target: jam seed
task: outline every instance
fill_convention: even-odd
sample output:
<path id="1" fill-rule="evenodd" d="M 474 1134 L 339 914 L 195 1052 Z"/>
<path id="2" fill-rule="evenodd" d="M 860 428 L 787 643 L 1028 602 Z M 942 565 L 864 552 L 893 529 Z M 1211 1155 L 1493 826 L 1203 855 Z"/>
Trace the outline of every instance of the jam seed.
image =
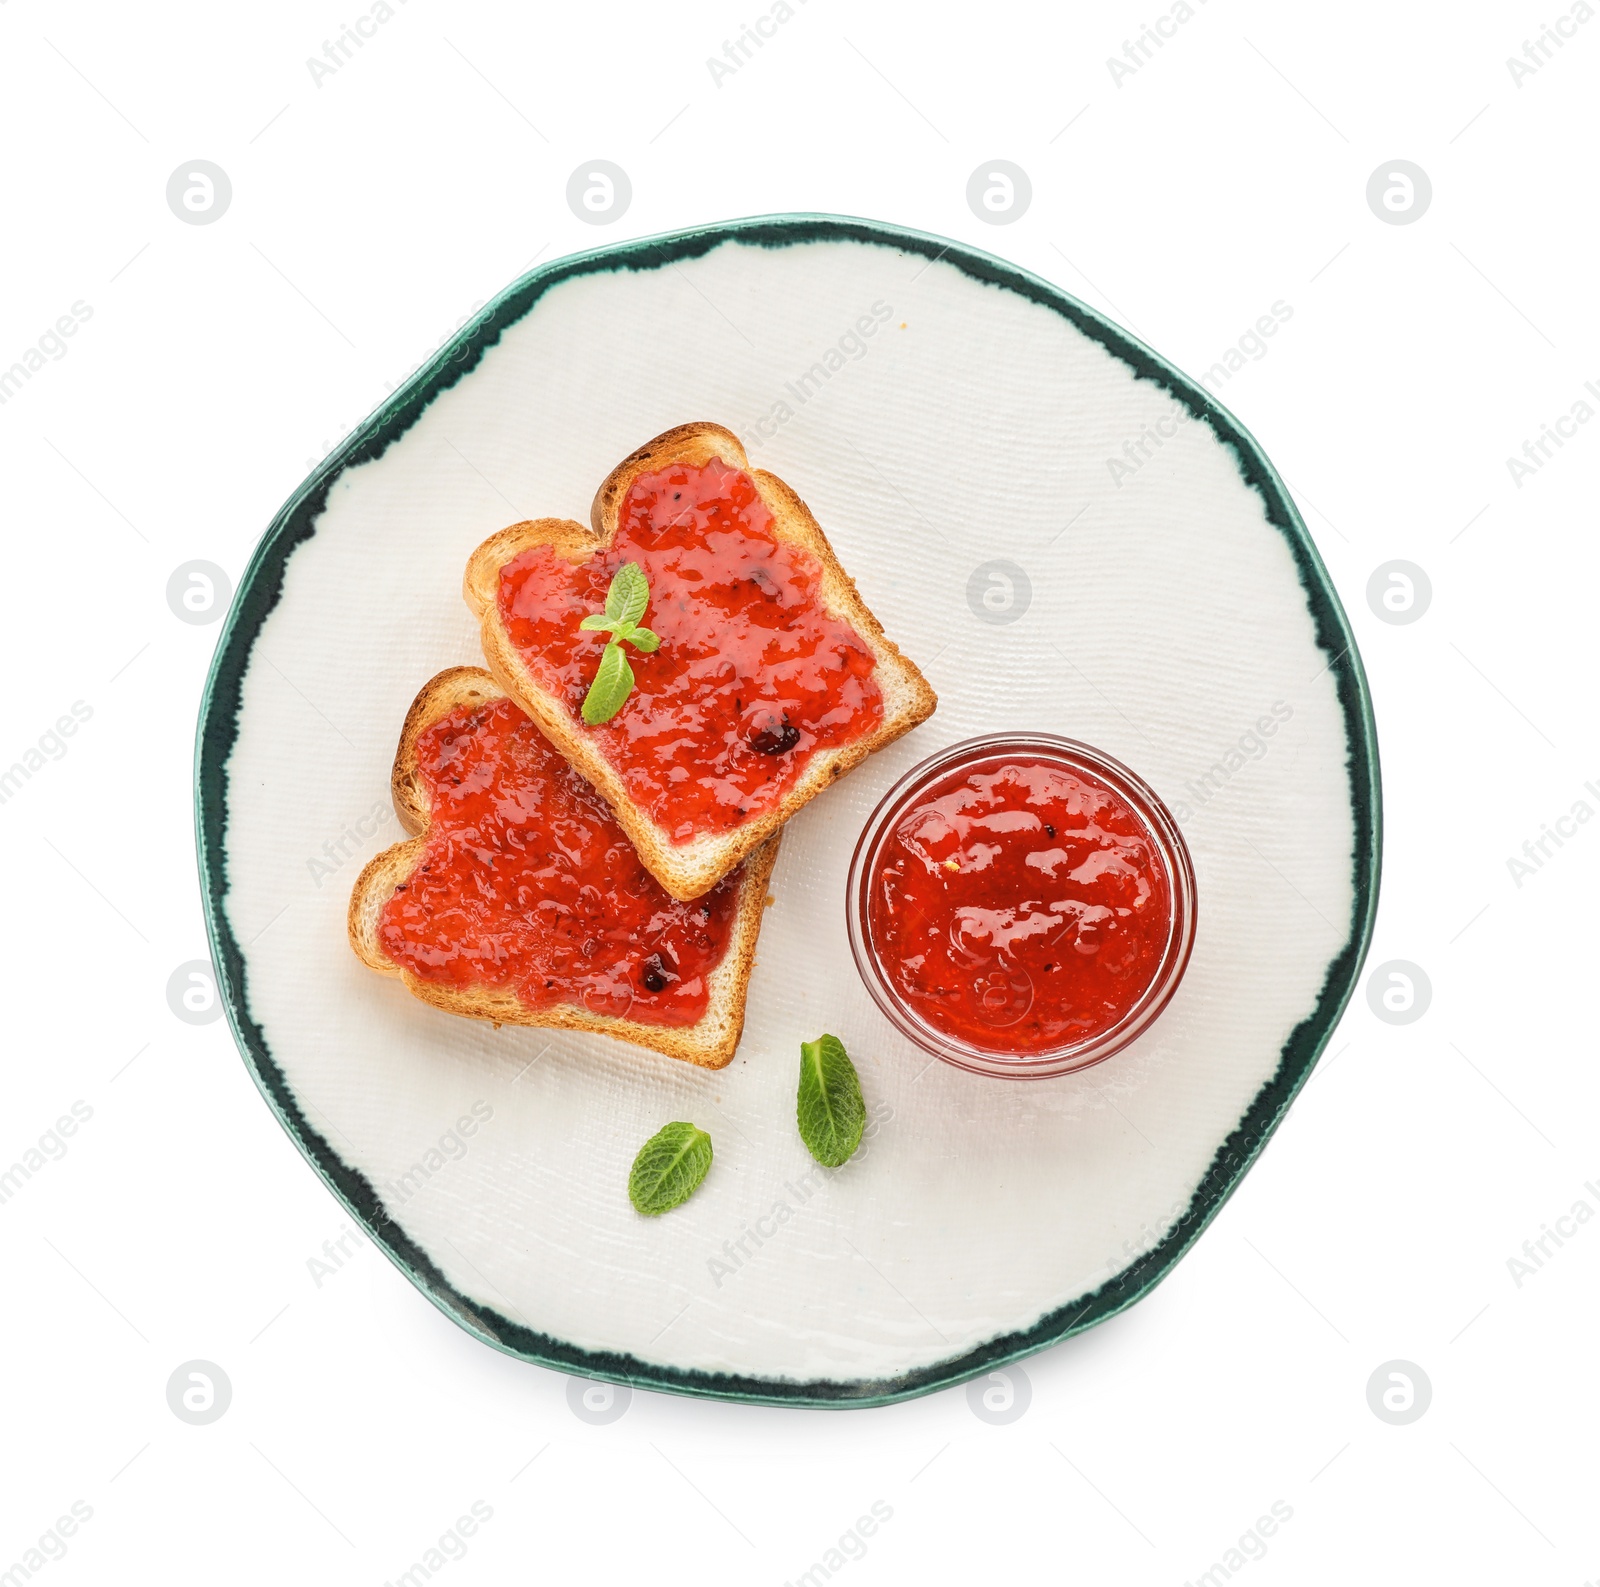
<path id="1" fill-rule="evenodd" d="M 666 954 L 658 952 L 651 955 L 644 961 L 641 971 L 641 983 L 646 990 L 652 993 L 660 993 L 679 978 L 675 966 L 669 967 Z"/>
<path id="2" fill-rule="evenodd" d="M 768 722 L 753 732 L 749 739 L 750 747 L 761 755 L 778 755 L 791 749 L 799 742 L 800 730 L 789 723 L 786 714 L 780 723 Z"/>

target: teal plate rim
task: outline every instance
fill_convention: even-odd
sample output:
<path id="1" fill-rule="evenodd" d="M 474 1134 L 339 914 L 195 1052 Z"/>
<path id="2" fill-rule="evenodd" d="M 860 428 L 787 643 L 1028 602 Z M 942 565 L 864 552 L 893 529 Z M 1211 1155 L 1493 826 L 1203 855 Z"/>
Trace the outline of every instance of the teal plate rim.
<path id="1" fill-rule="evenodd" d="M 1199 385 L 1113 322 L 1044 279 L 964 244 L 894 225 L 851 217 L 808 214 L 752 217 L 612 244 L 539 265 L 500 294 L 320 463 L 278 512 L 248 563 L 224 623 L 203 694 L 196 740 L 196 832 L 203 905 L 220 991 L 236 1043 L 256 1085 L 299 1150 L 378 1247 L 440 1310 L 480 1340 L 514 1357 L 574 1375 L 647 1389 L 747 1403 L 827 1408 L 877 1407 L 950 1387 L 1054 1345 L 1123 1311 L 1150 1291 L 1181 1260 L 1241 1181 L 1308 1078 L 1354 991 L 1370 940 L 1378 900 L 1382 821 L 1377 738 L 1368 685 L 1351 629 L 1320 556 L 1278 473 L 1246 429 Z M 1345 720 L 1354 832 L 1352 913 L 1347 941 L 1329 963 L 1315 1007 L 1289 1035 L 1276 1070 L 1214 1157 L 1185 1211 L 1166 1237 L 1091 1295 L 946 1360 L 892 1378 L 855 1381 L 774 1379 L 662 1367 L 622 1353 L 593 1352 L 536 1331 L 462 1295 L 388 1211 L 368 1178 L 347 1164 L 307 1119 L 250 1011 L 245 957 L 226 917 L 227 763 L 235 743 L 244 679 L 256 637 L 281 595 L 287 561 L 297 545 L 314 534 L 333 483 L 345 468 L 378 458 L 415 423 L 432 400 L 470 372 L 506 328 L 524 318 L 551 287 L 572 277 L 603 271 L 658 269 L 703 255 L 729 241 L 776 249 L 814 241 L 855 241 L 944 261 L 973 278 L 1048 307 L 1214 428 L 1291 550 Z"/>

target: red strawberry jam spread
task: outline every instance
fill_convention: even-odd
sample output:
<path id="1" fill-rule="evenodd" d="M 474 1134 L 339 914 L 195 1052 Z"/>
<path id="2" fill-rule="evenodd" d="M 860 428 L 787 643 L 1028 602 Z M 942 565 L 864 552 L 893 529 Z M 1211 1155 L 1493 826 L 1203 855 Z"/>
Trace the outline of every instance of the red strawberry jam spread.
<path id="1" fill-rule="evenodd" d="M 616 717 L 589 731 L 635 801 L 678 843 L 729 830 L 775 806 L 817 751 L 858 740 L 878 727 L 884 713 L 873 653 L 849 624 L 827 614 L 821 603 L 822 564 L 806 550 L 776 538 L 772 517 L 748 474 L 714 459 L 700 468 L 681 463 L 635 479 L 622 505 L 616 537 L 608 548 L 576 566 L 542 546 L 520 554 L 500 569 L 499 610 L 510 638 L 535 679 L 563 699 L 576 720 L 608 636 L 578 627 L 584 616 L 602 610 L 611 576 L 626 562 L 636 561 L 648 577 L 650 597 L 644 621 L 662 640 L 656 653 L 627 652 L 637 685 Z"/>
<path id="2" fill-rule="evenodd" d="M 991 1053 L 1030 1054 L 1093 1040 L 1124 1021 L 1163 971 L 1174 929 L 1174 883 L 1147 818 L 1112 784 L 1053 755 L 1011 752 L 952 766 L 912 791 L 890 816 L 862 888 L 872 953 L 899 999 L 936 1030 L 959 1043 Z"/>
<path id="3" fill-rule="evenodd" d="M 708 977 L 724 956 L 733 932 L 742 870 L 736 870 L 698 900 L 677 902 L 648 873 L 602 798 L 563 759 L 515 704 L 503 699 L 476 709 L 458 708 L 419 735 L 416 754 L 432 808 L 422 861 L 382 908 L 378 941 L 393 961 L 425 981 L 457 987 L 477 985 L 509 989 L 532 1010 L 571 1005 L 648 1024 L 683 1027 L 697 1022 L 709 1005 Z"/>

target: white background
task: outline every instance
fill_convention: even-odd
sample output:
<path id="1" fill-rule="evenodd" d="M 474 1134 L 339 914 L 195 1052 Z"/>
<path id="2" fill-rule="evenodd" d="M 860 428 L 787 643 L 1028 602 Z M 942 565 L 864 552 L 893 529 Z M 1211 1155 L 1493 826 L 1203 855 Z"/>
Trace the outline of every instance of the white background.
<path id="1" fill-rule="evenodd" d="M 23 1154 L 78 1099 L 94 1117 L 0 1209 L 6 1414 L 0 1477 L 0 1571 L 79 1500 L 93 1510 L 48 1580 L 384 1583 L 403 1572 L 478 1499 L 494 1511 L 446 1579 L 782 1583 L 803 1574 L 876 1499 L 893 1509 L 847 1580 L 1193 1581 L 1279 1500 L 1292 1510 L 1249 1579 L 1579 1583 L 1600 1576 L 1594 1496 L 1600 1222 L 1586 1223 L 1518 1286 L 1507 1262 L 1579 1199 L 1600 1210 L 1592 1001 L 1597 830 L 1587 825 L 1518 886 L 1506 862 L 1600 780 L 1591 694 L 1597 424 L 1518 486 L 1505 461 L 1598 383 L 1591 154 L 1600 18 L 1518 85 L 1505 65 L 1549 12 L 1474 4 L 1303 10 L 1211 0 L 1120 87 L 1105 64 L 1156 8 L 900 9 L 811 0 L 720 87 L 705 64 L 757 10 L 694 4 L 538 15 L 532 8 L 411 0 L 320 87 L 305 62 L 366 9 L 65 6 L 0 2 L 0 368 L 81 301 L 93 316 L 0 410 L 5 556 L 0 760 L 9 765 L 81 699 L 92 719 L 1 810 L 8 990 L 0 1166 Z M 1199 375 L 1280 299 L 1295 311 L 1267 352 L 1219 391 L 1288 477 L 1349 610 L 1373 685 L 1383 754 L 1387 853 L 1373 964 L 1405 958 L 1428 972 L 1433 1003 L 1412 1025 L 1382 1024 L 1359 995 L 1287 1124 L 1193 1254 L 1131 1313 L 1028 1362 L 1029 1409 L 1002 1427 L 975 1417 L 964 1388 L 879 1411 L 796 1413 L 638 1394 L 609 1426 L 579 1420 L 562 1377 L 498 1356 L 452 1326 L 367 1244 L 318 1285 L 307 1267 L 344 1219 L 256 1094 L 223 1023 L 190 1027 L 167 1009 L 168 975 L 205 952 L 191 837 L 191 738 L 215 629 L 169 612 L 168 575 L 198 557 L 238 575 L 272 514 L 313 463 L 470 314 L 536 259 L 706 220 L 799 209 L 871 215 L 986 247 L 1061 283 Z M 203 158 L 229 173 L 233 203 L 215 225 L 181 225 L 164 198 L 174 167 Z M 581 224 L 564 198 L 569 174 L 598 157 L 629 172 L 632 206 L 609 227 Z M 985 225 L 964 199 L 975 166 L 1002 157 L 1030 174 L 1032 207 L 1011 226 Z M 1373 169 L 1401 157 L 1429 173 L 1433 203 L 1414 225 L 1383 225 L 1364 197 Z M 192 1357 L 220 1364 L 234 1389 L 222 1419 L 191 1427 L 167 1409 L 167 1377 Z M 1414 624 L 1384 624 L 1366 603 L 1368 577 L 1397 557 L 1428 571 L 1433 604 Z M 1398 1357 L 1432 1380 L 1428 1413 L 1393 1427 L 1368 1410 L 1368 1377 Z"/>

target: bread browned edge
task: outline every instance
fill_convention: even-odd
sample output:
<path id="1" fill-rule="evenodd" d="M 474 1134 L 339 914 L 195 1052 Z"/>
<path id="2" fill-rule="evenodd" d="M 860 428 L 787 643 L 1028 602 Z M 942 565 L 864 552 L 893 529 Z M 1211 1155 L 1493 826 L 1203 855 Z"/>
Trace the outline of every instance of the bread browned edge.
<path id="1" fill-rule="evenodd" d="M 592 504 L 592 530 L 570 520 L 542 519 L 514 524 L 486 540 L 470 557 L 464 580 L 464 596 L 480 621 L 485 658 L 493 675 L 570 762 L 607 800 L 647 868 L 675 898 L 691 899 L 705 892 L 822 790 L 874 752 L 925 720 L 936 709 L 937 697 L 915 665 L 889 639 L 847 575 L 806 504 L 783 480 L 766 471 L 752 470 L 738 437 L 719 425 L 701 422 L 674 427 L 631 454 L 604 480 Z M 714 457 L 749 472 L 773 517 L 778 538 L 805 546 L 823 565 L 822 602 L 831 615 L 845 619 L 873 652 L 885 710 L 876 732 L 840 748 L 819 751 L 775 808 L 726 833 L 702 835 L 681 846 L 634 801 L 617 773 L 598 751 L 591 732 L 530 674 L 505 631 L 498 609 L 499 574 L 503 565 L 530 548 L 548 544 L 557 555 L 579 563 L 611 543 L 617 531 L 619 510 L 635 477 L 679 462 L 701 466 Z"/>
<path id="2" fill-rule="evenodd" d="M 421 860 L 431 816 L 427 789 L 418 769 L 417 740 L 425 730 L 458 707 L 474 708 L 505 697 L 505 692 L 482 668 L 458 667 L 441 672 L 423 687 L 407 712 L 391 777 L 393 802 L 401 823 L 414 836 L 376 855 L 364 868 L 352 891 L 347 920 L 350 943 L 360 960 L 379 973 L 398 978 L 415 997 L 445 1012 L 496 1023 L 581 1030 L 602 1034 L 715 1070 L 728 1065 L 742 1034 L 747 990 L 779 836 L 750 856 L 740 887 L 734 928 L 726 954 L 710 975 L 710 1006 L 694 1026 L 667 1027 L 596 1014 L 576 1004 L 537 1011 L 526 1006 L 508 989 L 477 986 L 461 989 L 429 983 L 399 966 L 383 952 L 376 934 L 382 907 Z"/>

